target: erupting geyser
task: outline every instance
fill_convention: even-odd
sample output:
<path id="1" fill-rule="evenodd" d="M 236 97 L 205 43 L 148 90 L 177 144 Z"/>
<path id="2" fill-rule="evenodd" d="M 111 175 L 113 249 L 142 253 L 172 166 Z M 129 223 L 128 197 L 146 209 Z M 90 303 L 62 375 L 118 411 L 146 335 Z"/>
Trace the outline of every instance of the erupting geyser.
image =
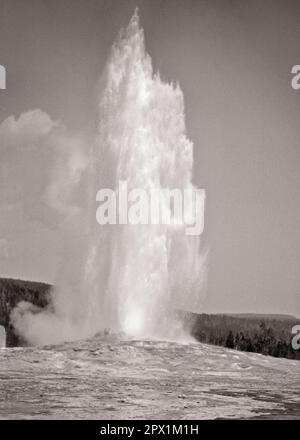
<path id="1" fill-rule="evenodd" d="M 180 334 L 180 325 L 174 317 L 173 310 L 196 307 L 205 274 L 204 256 L 199 253 L 200 237 L 186 235 L 184 225 L 175 226 L 163 224 L 141 225 L 120 224 L 100 226 L 96 223 L 95 214 L 96 209 L 95 196 L 100 188 L 117 188 L 120 181 L 126 182 L 129 189 L 140 188 L 148 192 L 153 189 L 174 188 L 181 190 L 192 188 L 193 144 L 186 138 L 183 94 L 179 86 L 163 82 L 158 74 L 153 74 L 151 59 L 145 50 L 143 30 L 139 26 L 138 16 L 136 12 L 125 30 L 113 47 L 102 81 L 102 91 L 99 101 L 99 133 L 91 154 L 87 182 L 88 207 L 83 209 L 80 219 L 75 215 L 73 221 L 80 223 L 80 241 L 76 240 L 71 245 L 70 261 L 65 264 L 52 297 L 51 307 L 45 311 L 34 310 L 24 303 L 12 313 L 14 326 L 32 343 L 51 343 L 90 336 L 107 327 L 115 331 L 123 331 L 127 334 L 142 337 L 177 338 Z"/>

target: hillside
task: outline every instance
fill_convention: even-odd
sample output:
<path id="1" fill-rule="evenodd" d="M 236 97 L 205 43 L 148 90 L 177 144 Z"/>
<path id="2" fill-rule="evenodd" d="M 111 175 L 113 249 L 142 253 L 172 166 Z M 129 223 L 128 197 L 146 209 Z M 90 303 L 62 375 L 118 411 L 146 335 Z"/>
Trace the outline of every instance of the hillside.
<path id="1" fill-rule="evenodd" d="M 28 301 L 39 307 L 45 307 L 48 302 L 51 285 L 44 283 L 30 281 L 26 281 L 7 278 L 0 278 L 0 325 L 4 326 L 6 330 L 6 346 L 13 346 L 24 345 L 24 341 L 14 333 L 13 329 L 9 322 L 10 318 L 10 314 L 14 307 L 21 301 Z"/>

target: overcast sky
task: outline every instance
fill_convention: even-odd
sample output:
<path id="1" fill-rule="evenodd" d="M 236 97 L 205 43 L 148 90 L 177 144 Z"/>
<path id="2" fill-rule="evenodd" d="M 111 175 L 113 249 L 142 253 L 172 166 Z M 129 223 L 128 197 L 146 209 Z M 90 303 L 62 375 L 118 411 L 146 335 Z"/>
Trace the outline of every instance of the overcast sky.
<path id="1" fill-rule="evenodd" d="M 147 50 L 153 59 L 154 67 L 167 80 L 178 80 L 184 93 L 188 134 L 195 144 L 194 181 L 208 192 L 204 240 L 210 249 L 208 282 L 205 310 L 216 312 L 248 312 L 300 314 L 300 91 L 291 89 L 291 67 L 300 63 L 300 1 L 282 0 L 194 0 L 119 0 L 0 0 L 0 63 L 7 69 L 7 90 L 0 90 L 0 275 L 54 282 L 63 254 L 59 223 L 63 221 L 63 207 L 58 216 L 49 209 L 57 188 L 49 187 L 49 163 L 56 148 L 87 141 L 97 126 L 97 93 L 100 78 L 112 44 L 121 28 L 126 26 L 137 4 L 145 33 Z"/>

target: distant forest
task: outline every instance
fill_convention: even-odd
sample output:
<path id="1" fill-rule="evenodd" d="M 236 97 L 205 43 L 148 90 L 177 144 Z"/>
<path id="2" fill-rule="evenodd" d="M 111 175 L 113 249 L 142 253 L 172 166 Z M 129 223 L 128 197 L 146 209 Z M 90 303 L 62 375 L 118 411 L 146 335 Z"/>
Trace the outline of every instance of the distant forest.
<path id="1" fill-rule="evenodd" d="M 291 342 L 293 337 L 292 332 L 293 326 L 300 324 L 300 320 L 294 317 L 285 315 L 269 315 L 243 314 L 239 315 L 217 314 L 202 314 L 184 313 L 185 321 L 188 322 L 192 335 L 200 342 L 217 345 L 242 351 L 259 353 L 276 357 L 280 357 L 300 360 L 300 350 L 293 349 Z"/>
<path id="2" fill-rule="evenodd" d="M 283 315 L 262 315 L 240 314 L 234 315 L 222 314 L 197 314 L 185 312 L 180 312 L 181 317 L 187 325 L 193 336 L 200 342 L 221 346 L 242 351 L 254 352 L 277 357 L 281 357 L 300 360 L 300 350 L 293 350 L 291 340 L 293 336 L 291 332 L 294 325 L 300 324 L 300 320 L 294 317 Z M 5 327 L 7 335 L 7 346 L 19 346 L 26 345 L 25 341 L 15 333 L 10 323 L 10 314 L 14 307 L 21 301 L 28 301 L 39 307 L 44 308 L 49 302 L 49 296 L 52 285 L 43 283 L 0 278 L 0 325 Z"/>

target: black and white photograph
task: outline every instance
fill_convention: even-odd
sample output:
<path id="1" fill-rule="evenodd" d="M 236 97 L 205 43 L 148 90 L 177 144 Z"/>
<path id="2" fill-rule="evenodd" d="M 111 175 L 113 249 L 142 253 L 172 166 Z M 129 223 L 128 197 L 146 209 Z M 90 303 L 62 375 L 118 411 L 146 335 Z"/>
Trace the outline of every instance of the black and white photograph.
<path id="1" fill-rule="evenodd" d="M 96 436 L 84 438 L 154 436 L 199 436 L 204 420 L 265 420 L 300 420 L 300 0 L 0 0 L 0 421 L 75 420 L 97 421 Z M 133 421 L 144 421 L 139 430 Z"/>

